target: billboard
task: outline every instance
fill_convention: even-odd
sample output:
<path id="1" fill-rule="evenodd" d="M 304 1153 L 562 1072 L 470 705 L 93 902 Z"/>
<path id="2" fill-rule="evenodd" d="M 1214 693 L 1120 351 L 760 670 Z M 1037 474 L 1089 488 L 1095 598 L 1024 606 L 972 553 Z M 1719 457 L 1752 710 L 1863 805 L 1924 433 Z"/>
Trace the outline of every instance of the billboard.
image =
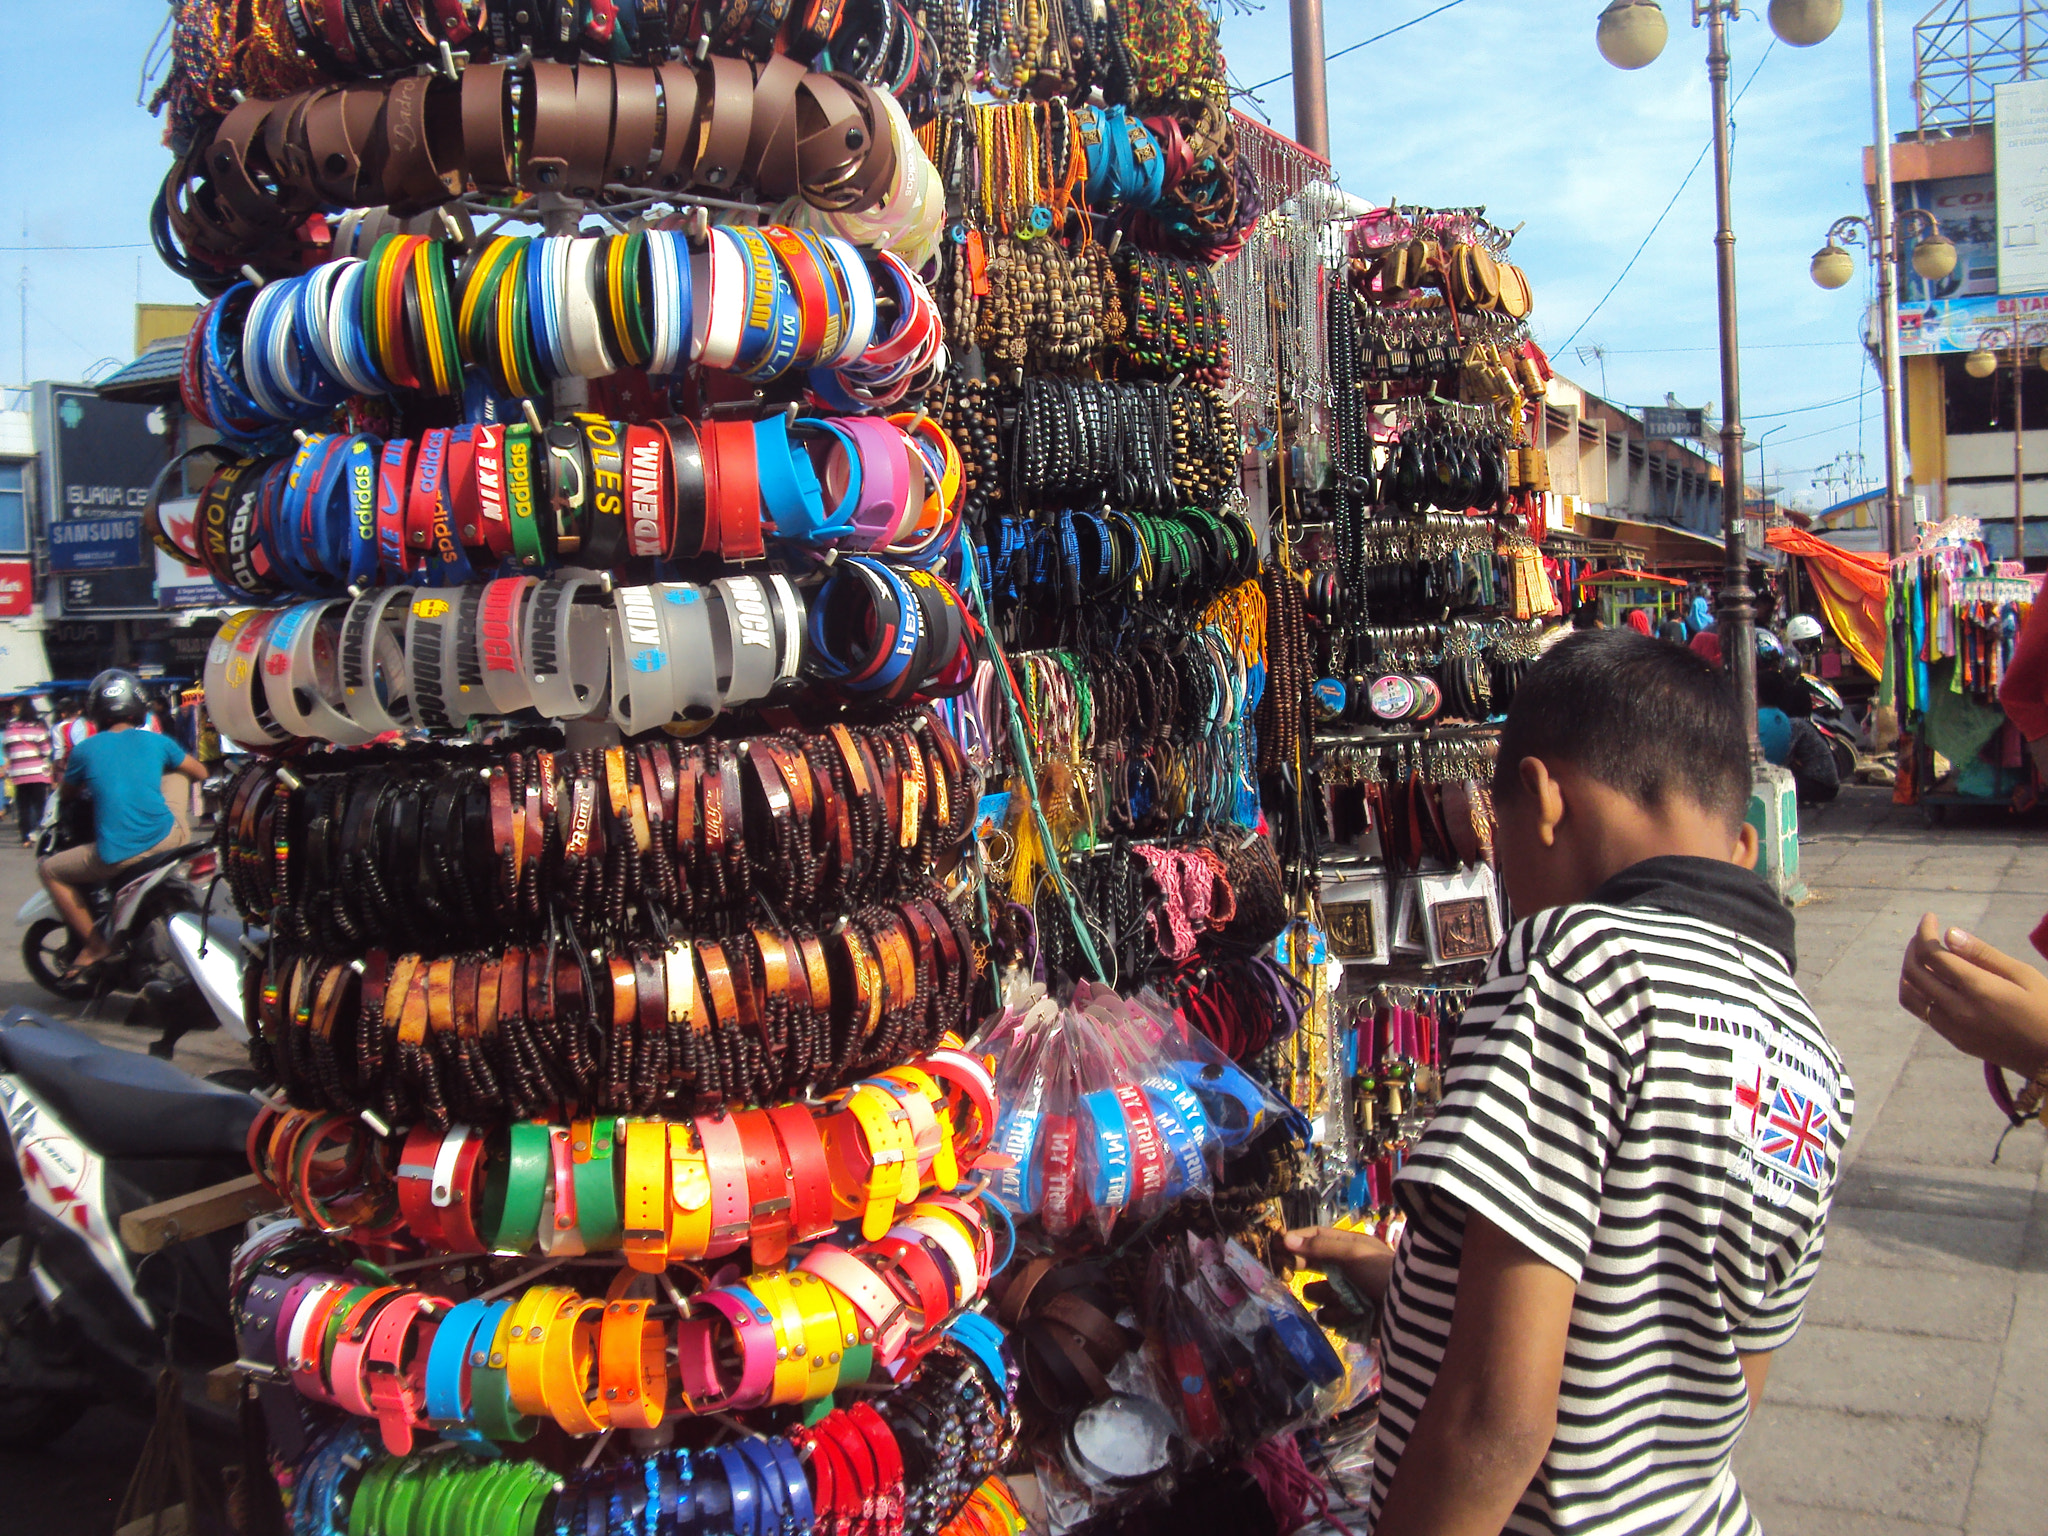
<path id="1" fill-rule="evenodd" d="M 1943 234 L 1957 246 L 1957 267 L 1947 276 L 1932 284 L 1918 275 L 1907 261 L 1900 268 L 1900 304 L 1998 293 L 1998 226 L 1995 177 L 1984 175 L 1899 184 L 1899 208 L 1921 208 L 1935 215 Z"/>
<path id="2" fill-rule="evenodd" d="M 204 567 L 193 567 L 159 548 L 154 552 L 158 606 L 166 610 L 212 607 L 230 602 Z M 188 550 L 195 547 L 196 497 L 182 497 L 159 502 L 158 517 L 168 537 Z"/>
<path id="3" fill-rule="evenodd" d="M 2003 296 L 2048 290 L 2048 79 L 2029 79 L 2000 84 L 1995 89 L 1994 140 L 1999 231 L 1998 290 Z"/>
<path id="4" fill-rule="evenodd" d="M 1966 353 L 1976 350 L 1981 340 L 2001 348 L 2010 346 L 2015 325 L 2027 346 L 2048 345 L 2048 293 L 2016 296 L 1985 295 L 1901 304 L 1899 315 L 1900 351 L 1902 356 Z"/>
<path id="5" fill-rule="evenodd" d="M 44 382 L 34 385 L 34 416 L 42 485 L 42 507 L 58 598 L 64 613 L 155 612 L 154 562 L 140 530 L 140 516 L 155 478 L 174 451 L 165 414 L 160 408 L 103 400 L 91 388 Z"/>
<path id="6" fill-rule="evenodd" d="M 21 617 L 29 615 L 32 611 L 35 599 L 34 568 L 29 560 L 0 560 L 0 617 Z"/>

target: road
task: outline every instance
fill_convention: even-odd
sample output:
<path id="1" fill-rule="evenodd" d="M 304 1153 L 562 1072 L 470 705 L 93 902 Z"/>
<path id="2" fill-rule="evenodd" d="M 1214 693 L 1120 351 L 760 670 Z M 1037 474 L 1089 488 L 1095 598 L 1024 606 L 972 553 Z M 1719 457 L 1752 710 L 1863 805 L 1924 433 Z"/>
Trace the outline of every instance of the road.
<path id="1" fill-rule="evenodd" d="M 1981 1072 L 1895 1006 L 1898 953 L 1922 911 L 1931 909 L 2011 953 L 2030 954 L 2025 937 L 2048 907 L 2048 846 L 2039 826 L 1987 812 L 1931 830 L 1880 791 L 1852 789 L 1802 829 L 1805 876 L 1816 897 L 1799 911 L 1800 981 L 1847 1059 L 1859 1096 L 1849 1158 L 1805 1328 L 1775 1363 L 1762 1409 L 1738 1447 L 1737 1468 L 1767 1530 L 1792 1536 L 2035 1536 L 2048 1529 L 2039 1483 L 2048 1423 L 2048 1192 L 2043 1192 L 2044 1138 L 2038 1127 L 2012 1134 L 1995 1166 L 1990 1157 L 2002 1123 L 1984 1092 Z M 141 1419 L 103 1410 L 34 1455 L 0 1455 L 0 1528 L 56 1536 L 106 1536 L 146 1432 Z M 0 958 L 0 1008 L 20 1004 L 74 1016 L 28 981 L 11 938 Z M 0 831 L 0 911 L 12 913 L 35 885 L 31 860 Z M 176 1059 L 195 1072 L 243 1063 L 233 1042 L 214 1032 L 181 1041 Z M 119 1046 L 141 1050 L 148 1040 L 114 1022 L 83 1024 Z"/>

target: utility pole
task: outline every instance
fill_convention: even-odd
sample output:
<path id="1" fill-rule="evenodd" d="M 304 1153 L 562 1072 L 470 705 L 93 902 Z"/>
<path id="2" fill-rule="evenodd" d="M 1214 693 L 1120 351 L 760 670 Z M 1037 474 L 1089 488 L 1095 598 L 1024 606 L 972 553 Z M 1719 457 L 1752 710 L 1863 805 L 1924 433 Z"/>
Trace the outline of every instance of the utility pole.
<path id="1" fill-rule="evenodd" d="M 1717 225 L 1715 240 L 1721 379 L 1725 410 L 1721 433 L 1725 569 L 1719 598 L 1722 653 L 1736 687 L 1753 751 L 1756 747 L 1756 675 L 1753 633 L 1753 594 L 1747 583 L 1743 428 L 1741 422 L 1736 268 L 1732 208 L 1729 12 L 1735 8 L 1733 0 L 1696 0 L 1696 17 L 1702 13 L 1708 33 L 1708 71 L 1710 79 Z"/>
<path id="2" fill-rule="evenodd" d="M 1871 234 L 1881 328 L 1880 361 L 1883 385 L 1885 473 L 1885 548 L 1894 560 L 1909 549 L 1903 503 L 1904 417 L 1898 337 L 1899 232 L 1895 219 L 1888 104 L 1888 80 L 1885 53 L 1883 0 L 1869 0 L 1869 34 L 1875 170 L 1874 205 Z"/>
<path id="3" fill-rule="evenodd" d="M 1323 0 L 1290 0 L 1290 19 L 1295 140 L 1308 150 L 1326 161 L 1330 159 L 1326 80 L 1326 59 Z"/>

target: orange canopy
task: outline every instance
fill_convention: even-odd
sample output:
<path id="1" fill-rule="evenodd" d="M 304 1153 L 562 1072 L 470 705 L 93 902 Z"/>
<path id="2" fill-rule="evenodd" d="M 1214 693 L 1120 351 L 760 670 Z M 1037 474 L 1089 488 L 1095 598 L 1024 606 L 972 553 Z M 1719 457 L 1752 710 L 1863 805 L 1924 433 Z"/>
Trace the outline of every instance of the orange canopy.
<path id="1" fill-rule="evenodd" d="M 1890 579 L 1888 563 L 1884 556 L 1844 550 L 1799 528 L 1784 526 L 1770 529 L 1765 540 L 1772 547 L 1804 560 L 1828 624 L 1855 661 L 1874 678 L 1882 678 Z"/>

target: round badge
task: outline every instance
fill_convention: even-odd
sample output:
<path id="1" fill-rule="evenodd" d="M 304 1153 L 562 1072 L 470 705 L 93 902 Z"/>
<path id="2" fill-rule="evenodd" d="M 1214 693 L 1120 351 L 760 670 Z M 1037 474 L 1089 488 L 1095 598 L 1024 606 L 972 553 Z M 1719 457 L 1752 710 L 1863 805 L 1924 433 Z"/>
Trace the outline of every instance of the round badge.
<path id="1" fill-rule="evenodd" d="M 1342 714 L 1347 700 L 1347 691 L 1343 682 L 1334 678 L 1320 678 L 1313 683 L 1313 697 L 1319 717 L 1325 720 L 1334 720 Z"/>
<path id="2" fill-rule="evenodd" d="M 1376 679 L 1370 686 L 1368 694 L 1370 709 L 1379 720 L 1392 722 L 1403 719 L 1415 705 L 1418 695 L 1414 684 L 1406 677 L 1390 674 Z"/>
<path id="3" fill-rule="evenodd" d="M 1443 698 L 1441 687 L 1432 676 L 1416 675 L 1411 680 L 1418 688 L 1418 700 L 1412 716 L 1417 720 L 1427 720 L 1435 718 L 1442 708 Z"/>

